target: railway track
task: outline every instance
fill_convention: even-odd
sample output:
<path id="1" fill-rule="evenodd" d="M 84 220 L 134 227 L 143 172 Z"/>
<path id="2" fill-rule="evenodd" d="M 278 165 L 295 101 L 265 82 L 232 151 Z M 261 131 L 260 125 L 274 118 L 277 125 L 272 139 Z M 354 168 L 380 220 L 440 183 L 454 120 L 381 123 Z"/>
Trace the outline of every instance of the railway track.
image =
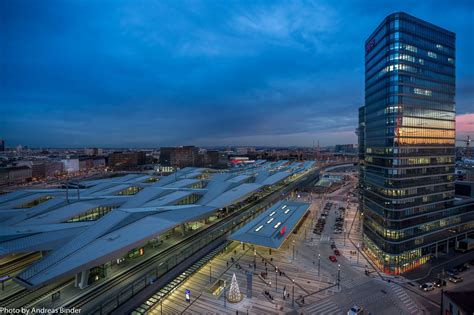
<path id="1" fill-rule="evenodd" d="M 37 289 L 34 292 L 26 289 L 21 289 L 20 291 L 16 292 L 4 299 L 0 300 L 0 306 L 5 307 L 23 307 L 27 308 L 32 305 L 50 296 L 55 292 L 60 290 L 68 285 L 74 281 L 72 279 L 68 279 L 63 281 L 56 285 L 51 288 L 49 286 Z M 17 305 L 14 304 L 18 302 L 32 294 L 36 293 L 41 290 L 46 292 L 40 293 L 40 296 L 34 298 L 25 304 Z"/>

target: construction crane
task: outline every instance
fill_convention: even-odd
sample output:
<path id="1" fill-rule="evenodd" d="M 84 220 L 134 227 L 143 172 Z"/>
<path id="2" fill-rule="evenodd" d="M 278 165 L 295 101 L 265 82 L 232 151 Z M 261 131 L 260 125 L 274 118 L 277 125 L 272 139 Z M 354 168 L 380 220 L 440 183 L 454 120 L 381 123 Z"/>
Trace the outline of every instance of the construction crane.
<path id="1" fill-rule="evenodd" d="M 471 156 L 470 147 L 470 143 L 472 140 L 470 136 L 468 134 L 465 139 L 459 139 L 455 141 L 457 142 L 461 142 L 465 143 L 465 152 L 464 156 L 469 159 Z"/>

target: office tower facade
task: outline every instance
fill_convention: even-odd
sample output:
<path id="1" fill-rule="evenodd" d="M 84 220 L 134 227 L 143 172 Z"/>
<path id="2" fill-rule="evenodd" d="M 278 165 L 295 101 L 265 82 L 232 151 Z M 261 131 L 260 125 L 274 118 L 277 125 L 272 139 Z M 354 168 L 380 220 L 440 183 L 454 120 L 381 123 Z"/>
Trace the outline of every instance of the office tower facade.
<path id="1" fill-rule="evenodd" d="M 359 125 L 358 132 L 361 163 L 360 182 L 362 211 L 364 216 L 363 234 L 365 251 L 385 273 L 397 274 L 410 270 L 428 261 L 432 255 L 438 255 L 438 250 L 448 250 L 458 238 L 474 228 L 472 208 L 454 203 L 455 123 L 455 34 L 451 32 L 404 13 L 395 13 L 387 17 L 365 42 L 365 105 L 359 111 Z"/>

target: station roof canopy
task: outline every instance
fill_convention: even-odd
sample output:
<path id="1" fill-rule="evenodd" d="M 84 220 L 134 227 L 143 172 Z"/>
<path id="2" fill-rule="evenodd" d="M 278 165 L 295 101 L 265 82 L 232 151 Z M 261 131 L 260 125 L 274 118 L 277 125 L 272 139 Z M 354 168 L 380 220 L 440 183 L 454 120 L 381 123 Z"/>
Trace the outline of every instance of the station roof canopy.
<path id="1" fill-rule="evenodd" d="M 290 201 L 280 201 L 265 211 L 256 218 L 231 235 L 229 238 L 231 240 L 244 242 L 259 246 L 268 247 L 278 249 L 300 221 L 309 208 L 309 204 L 300 202 Z"/>
<path id="2" fill-rule="evenodd" d="M 158 181 L 151 181 L 151 175 L 139 174 L 129 174 L 124 176 L 80 182 L 80 194 L 62 189 L 26 189 L 0 196 L 0 258 L 19 253 L 24 253 L 47 250 L 48 254 L 28 266 L 15 276 L 14 280 L 29 288 L 41 286 L 65 276 L 70 276 L 80 271 L 89 269 L 117 258 L 155 238 L 175 227 L 211 216 L 221 209 L 243 201 L 266 186 L 271 185 L 308 170 L 313 167 L 314 162 L 305 163 L 285 161 L 271 162 L 259 161 L 259 163 L 218 171 L 202 168 L 184 168 L 168 176 L 161 176 Z M 302 215 L 291 212 L 282 215 L 281 221 L 287 216 L 286 221 L 281 223 L 292 229 Z M 287 208 L 298 213 L 306 209 L 288 202 Z M 121 192 L 135 187 L 125 194 Z M 268 233 L 263 227 L 261 233 Z"/>

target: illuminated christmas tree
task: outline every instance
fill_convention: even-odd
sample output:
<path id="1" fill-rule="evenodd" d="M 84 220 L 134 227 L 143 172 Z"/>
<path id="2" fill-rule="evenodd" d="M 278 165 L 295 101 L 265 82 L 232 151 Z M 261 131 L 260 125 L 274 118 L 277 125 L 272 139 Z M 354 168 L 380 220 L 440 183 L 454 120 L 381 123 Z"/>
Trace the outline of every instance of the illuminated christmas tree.
<path id="1" fill-rule="evenodd" d="M 234 272 L 232 279 L 228 295 L 227 299 L 228 297 L 229 302 L 235 303 L 241 301 L 242 297 L 241 293 L 240 292 L 238 284 L 235 273 Z"/>

